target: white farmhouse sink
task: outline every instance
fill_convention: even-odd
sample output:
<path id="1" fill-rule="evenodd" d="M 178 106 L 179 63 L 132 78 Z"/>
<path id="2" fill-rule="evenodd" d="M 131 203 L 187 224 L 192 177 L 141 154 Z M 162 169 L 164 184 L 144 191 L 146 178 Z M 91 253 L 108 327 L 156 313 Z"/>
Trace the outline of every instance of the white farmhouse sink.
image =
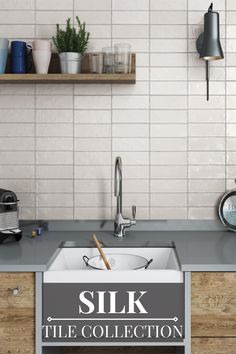
<path id="1" fill-rule="evenodd" d="M 125 254 L 138 255 L 144 257 L 148 260 L 153 259 L 153 260 L 148 269 L 136 270 L 113 270 L 109 271 L 105 270 L 93 270 L 86 266 L 83 257 L 85 255 L 90 258 L 99 255 L 97 248 L 87 248 L 74 247 L 70 248 L 61 248 L 46 272 L 44 272 L 44 283 L 100 283 L 138 283 L 142 282 L 149 283 L 183 283 L 183 274 L 180 269 L 176 254 L 175 248 L 171 247 L 164 247 L 126 248 L 122 247 L 116 248 L 103 248 L 105 254 Z"/>

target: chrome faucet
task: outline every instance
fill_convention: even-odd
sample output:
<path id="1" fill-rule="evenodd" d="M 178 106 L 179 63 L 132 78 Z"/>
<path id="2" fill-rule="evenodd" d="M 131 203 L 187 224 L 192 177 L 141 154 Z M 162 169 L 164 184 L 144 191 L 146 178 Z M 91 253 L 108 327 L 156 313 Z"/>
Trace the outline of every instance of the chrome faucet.
<path id="1" fill-rule="evenodd" d="M 123 217 L 122 212 L 122 162 L 121 157 L 116 157 L 115 162 L 115 166 L 114 187 L 114 195 L 117 199 L 117 203 L 116 214 L 114 224 L 114 233 L 113 235 L 117 237 L 124 237 L 126 229 L 130 228 L 131 226 L 136 224 L 135 218 L 136 216 L 136 206 L 132 206 L 132 212 L 133 220 L 126 218 Z"/>

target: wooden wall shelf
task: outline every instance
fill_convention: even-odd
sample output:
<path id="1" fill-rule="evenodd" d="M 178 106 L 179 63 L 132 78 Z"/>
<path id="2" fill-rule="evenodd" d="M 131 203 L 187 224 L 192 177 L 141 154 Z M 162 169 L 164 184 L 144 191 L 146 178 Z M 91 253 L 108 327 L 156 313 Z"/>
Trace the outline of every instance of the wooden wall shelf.
<path id="1" fill-rule="evenodd" d="M 10 73 L 10 57 L 8 61 L 7 69 L 5 74 L 0 74 L 0 84 L 15 83 L 37 83 L 41 84 L 46 83 L 68 83 L 91 84 L 107 84 L 111 83 L 124 84 L 135 84 L 136 80 L 136 60 L 135 53 L 132 53 L 132 57 L 131 74 L 95 74 L 89 73 L 89 69 L 88 54 L 86 54 L 82 62 L 82 69 L 80 74 L 60 74 L 60 68 L 59 59 L 57 54 L 53 53 L 50 65 L 48 74 L 36 74 L 33 66 L 30 73 L 24 74 L 14 74 Z"/>
<path id="2" fill-rule="evenodd" d="M 48 83 L 67 83 L 94 84 L 107 84 L 109 83 L 135 84 L 135 73 L 127 74 L 93 74 L 89 73 L 73 74 L 59 74 L 61 73 L 55 74 L 37 74 L 31 73 L 33 74 L 0 74 L 0 84 L 9 83 L 41 83 L 39 84 Z"/>

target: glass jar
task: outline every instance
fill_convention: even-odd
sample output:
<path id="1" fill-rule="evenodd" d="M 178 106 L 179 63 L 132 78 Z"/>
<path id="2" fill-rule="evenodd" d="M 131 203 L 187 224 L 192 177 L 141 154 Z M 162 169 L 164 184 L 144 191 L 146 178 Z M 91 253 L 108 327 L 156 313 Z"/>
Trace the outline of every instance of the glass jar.
<path id="1" fill-rule="evenodd" d="M 131 45 L 127 43 L 118 43 L 120 44 L 115 44 L 114 48 L 115 56 L 115 72 L 118 73 L 122 73 L 127 74 L 131 72 Z"/>

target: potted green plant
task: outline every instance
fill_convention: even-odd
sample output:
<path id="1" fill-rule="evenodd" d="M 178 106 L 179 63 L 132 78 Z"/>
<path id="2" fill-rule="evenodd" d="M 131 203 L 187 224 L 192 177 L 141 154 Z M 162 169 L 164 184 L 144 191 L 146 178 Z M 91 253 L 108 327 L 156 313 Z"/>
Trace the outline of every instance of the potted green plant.
<path id="1" fill-rule="evenodd" d="M 86 50 L 89 42 L 90 33 L 86 31 L 86 27 L 85 23 L 81 23 L 79 18 L 77 15 L 76 19 L 78 27 L 78 30 L 71 25 L 71 20 L 69 17 L 66 22 L 66 29 L 63 31 L 57 23 L 57 27 L 56 36 L 51 37 L 55 45 L 59 54 L 60 59 L 61 71 L 63 73 L 75 74 L 81 72 L 81 63 L 82 57 Z"/>

